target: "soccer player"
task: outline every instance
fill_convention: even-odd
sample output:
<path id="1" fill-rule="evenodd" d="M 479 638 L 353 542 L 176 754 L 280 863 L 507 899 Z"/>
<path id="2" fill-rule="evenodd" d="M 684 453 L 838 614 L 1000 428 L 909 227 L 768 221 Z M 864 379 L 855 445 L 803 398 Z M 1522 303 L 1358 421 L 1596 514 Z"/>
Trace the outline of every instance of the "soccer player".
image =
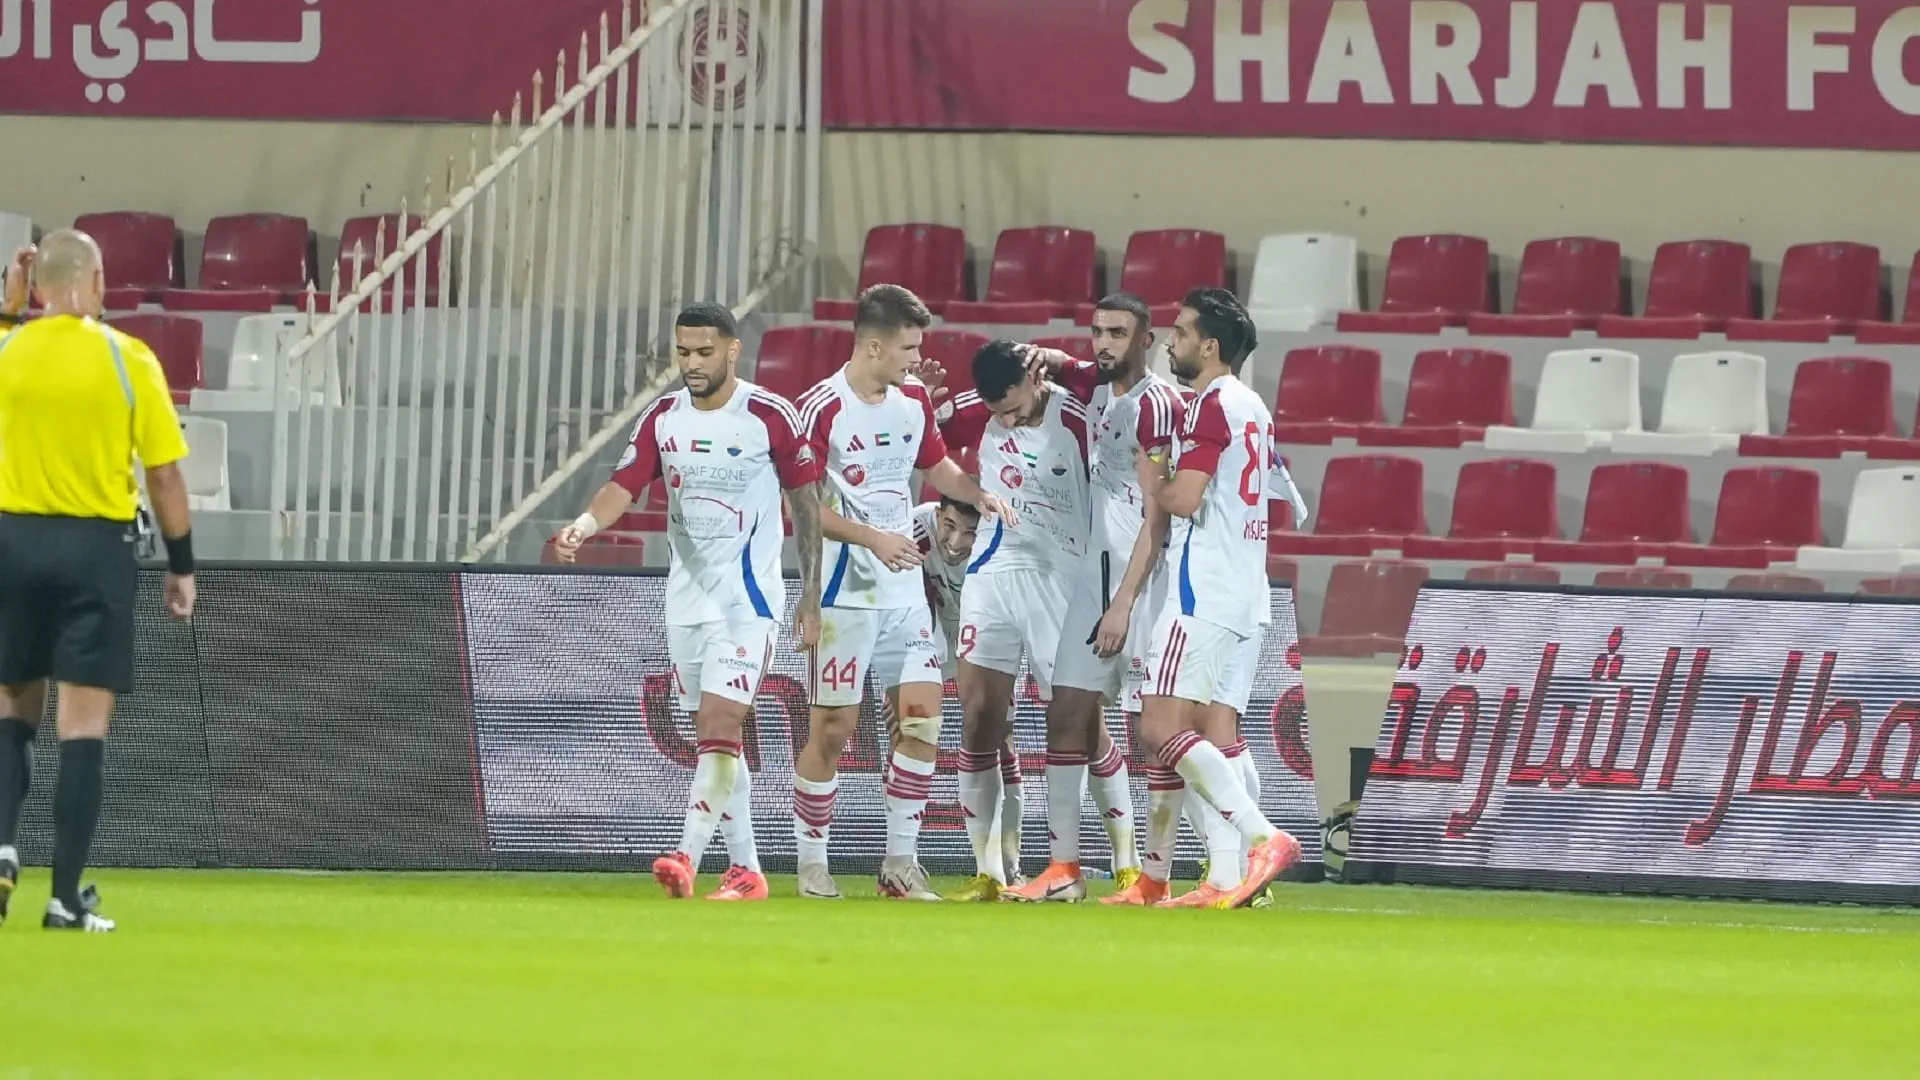
<path id="1" fill-rule="evenodd" d="M 1141 737 L 1146 746 L 1250 843 L 1244 878 L 1229 891 L 1203 882 L 1181 906 L 1235 907 L 1247 904 L 1300 856 L 1299 843 L 1265 818 L 1250 794 L 1240 770 L 1200 732 L 1208 707 L 1224 695 L 1234 662 L 1270 620 L 1266 590 L 1247 586 L 1265 580 L 1266 508 L 1273 456 L 1271 415 L 1261 398 L 1236 377 L 1257 342 L 1251 318 L 1230 291 L 1208 288 L 1189 293 L 1170 336 L 1168 350 L 1174 374 L 1190 380 L 1195 390 L 1172 461 L 1172 473 L 1142 454 L 1138 471 L 1144 497 L 1173 518 L 1165 596 L 1143 662 L 1151 681 L 1142 693 Z"/>
<path id="2" fill-rule="evenodd" d="M 1090 398 L 1094 427 L 1091 438 L 1091 548 L 1078 569 L 1053 670 L 1054 695 L 1047 712 L 1049 865 L 1035 881 L 1006 893 L 1011 899 L 1027 901 L 1079 901 L 1087 895 L 1079 858 L 1079 818 L 1093 752 L 1092 779 L 1114 851 L 1116 889 L 1125 893 L 1140 875 L 1128 778 L 1123 758 L 1104 727 L 1103 704 L 1112 703 L 1137 712 L 1137 695 L 1125 693 L 1127 663 L 1152 625 L 1129 626 L 1133 594 L 1120 595 L 1122 582 L 1138 583 L 1159 551 L 1135 549 L 1145 506 L 1136 478 L 1135 454 L 1166 456 L 1184 411 L 1179 389 L 1146 368 L 1152 340 L 1150 308 L 1138 298 L 1121 292 L 1100 300 L 1092 318 L 1093 364 L 1050 351 L 1039 356 L 1053 378 Z"/>
<path id="3" fill-rule="evenodd" d="M 741 730 L 770 658 L 786 590 L 781 573 L 781 491 L 786 491 L 803 578 L 796 622 L 802 648 L 813 645 L 820 632 L 820 563 L 819 464 L 790 402 L 735 376 L 740 344 L 733 315 L 722 305 L 702 301 L 679 312 L 675 322 L 675 351 L 684 386 L 655 400 L 641 415 L 611 479 L 594 497 L 588 509 L 556 538 L 556 555 L 570 563 L 585 540 L 615 522 L 656 479 L 665 479 L 669 500 L 670 563 L 665 604 L 670 658 L 682 707 L 694 712 L 698 756 L 680 845 L 653 863 L 653 875 L 671 898 L 691 897 L 698 866 L 723 811 L 752 830 L 741 752 Z M 759 900 L 767 897 L 766 879 L 755 867 L 734 865 L 709 900 Z"/>
<path id="4" fill-rule="evenodd" d="M 977 449 L 982 487 L 1019 516 L 1020 528 L 1009 529 L 1004 520 L 981 524 L 967 568 L 957 640 L 957 681 L 964 718 L 958 792 L 979 872 L 952 898 L 971 901 L 996 900 L 1008 880 L 1003 848 L 1002 793 L 999 752 L 1009 735 L 1008 710 L 1023 652 L 1044 698 L 1051 698 L 1054 666 L 1068 601 L 1067 583 L 1089 548 L 1088 430 L 1085 404 L 1030 365 L 1027 348 L 1002 339 L 985 345 L 972 359 L 975 392 L 956 396 L 953 424 L 970 425 L 978 421 L 961 414 L 986 412 Z"/>
<path id="5" fill-rule="evenodd" d="M 810 736 L 797 758 L 793 806 L 800 896 L 833 900 L 841 894 L 828 869 L 828 843 L 837 783 L 836 765 L 856 725 L 869 671 L 886 695 L 899 734 L 884 783 L 887 825 L 886 854 L 876 884 L 881 896 L 936 901 L 917 858 L 918 836 L 935 768 L 944 677 L 913 534 L 913 473 L 921 469 L 937 491 L 990 519 L 999 517 L 1001 504 L 948 457 L 925 385 L 911 376 L 931 314 L 919 299 L 903 287 L 882 284 L 867 289 L 856 304 L 854 354 L 840 370 L 799 396 L 801 422 L 827 477 L 822 516 L 825 584 L 819 645 L 809 651 Z"/>

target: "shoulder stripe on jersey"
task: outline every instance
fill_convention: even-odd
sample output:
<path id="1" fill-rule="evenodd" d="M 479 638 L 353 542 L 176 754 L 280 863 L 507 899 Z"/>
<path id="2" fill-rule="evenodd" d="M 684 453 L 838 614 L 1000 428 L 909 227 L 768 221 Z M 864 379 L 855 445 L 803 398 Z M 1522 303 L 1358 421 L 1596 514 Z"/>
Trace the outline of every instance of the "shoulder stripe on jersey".
<path id="1" fill-rule="evenodd" d="M 796 403 L 801 419 L 804 423 L 803 430 L 811 430 L 820 415 L 830 403 L 838 398 L 837 392 L 828 381 L 822 381 L 801 394 Z"/>
<path id="2" fill-rule="evenodd" d="M 772 407 L 793 425 L 796 431 L 801 430 L 799 413 L 787 399 L 771 392 L 756 387 L 750 394 L 750 401 L 757 401 Z"/>
<path id="3" fill-rule="evenodd" d="M 951 400 L 951 404 L 956 408 L 967 407 L 978 404 L 984 404 L 977 391 L 973 390 L 966 390 L 954 395 Z"/>

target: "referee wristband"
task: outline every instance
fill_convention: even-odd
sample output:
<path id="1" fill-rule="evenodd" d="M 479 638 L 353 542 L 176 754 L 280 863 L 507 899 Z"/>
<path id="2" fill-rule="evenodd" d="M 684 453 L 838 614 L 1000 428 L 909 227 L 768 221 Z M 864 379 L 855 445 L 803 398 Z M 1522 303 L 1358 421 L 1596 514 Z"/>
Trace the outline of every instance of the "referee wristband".
<path id="1" fill-rule="evenodd" d="M 190 531 L 178 537 L 165 537 L 164 541 L 167 549 L 167 564 L 169 572 L 176 575 L 190 575 L 194 573 L 195 564 L 192 548 L 191 535 Z"/>

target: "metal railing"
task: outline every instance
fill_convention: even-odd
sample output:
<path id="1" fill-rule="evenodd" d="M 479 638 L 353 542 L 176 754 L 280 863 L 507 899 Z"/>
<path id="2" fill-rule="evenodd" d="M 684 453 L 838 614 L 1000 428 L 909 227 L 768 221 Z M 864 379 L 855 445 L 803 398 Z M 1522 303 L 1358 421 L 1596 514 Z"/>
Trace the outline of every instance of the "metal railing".
<path id="1" fill-rule="evenodd" d="M 610 14 L 548 73 L 535 73 L 530 94 L 492 122 L 483 166 L 477 135 L 457 191 L 455 162 L 427 185 L 419 224 L 404 235 L 409 207 L 381 223 L 370 248 L 345 251 L 330 297 L 309 300 L 309 330 L 274 367 L 270 497 L 274 518 L 269 550 L 275 558 L 474 561 L 504 553 L 504 542 L 585 467 L 674 376 L 669 354 L 672 316 L 688 301 L 717 298 L 744 316 L 812 258 L 818 226 L 820 0 L 659 0 L 638 10 L 626 0 L 616 38 Z"/>

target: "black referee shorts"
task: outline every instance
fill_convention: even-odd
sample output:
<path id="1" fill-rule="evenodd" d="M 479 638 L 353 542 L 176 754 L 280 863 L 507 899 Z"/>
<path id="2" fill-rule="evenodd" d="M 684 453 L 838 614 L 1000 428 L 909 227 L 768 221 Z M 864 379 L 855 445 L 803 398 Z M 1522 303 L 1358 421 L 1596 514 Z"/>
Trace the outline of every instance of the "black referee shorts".
<path id="1" fill-rule="evenodd" d="M 136 532 L 134 524 L 96 519 L 0 514 L 0 683 L 20 684 L 45 678 L 125 694 L 133 689 L 134 610 L 137 583 Z"/>

